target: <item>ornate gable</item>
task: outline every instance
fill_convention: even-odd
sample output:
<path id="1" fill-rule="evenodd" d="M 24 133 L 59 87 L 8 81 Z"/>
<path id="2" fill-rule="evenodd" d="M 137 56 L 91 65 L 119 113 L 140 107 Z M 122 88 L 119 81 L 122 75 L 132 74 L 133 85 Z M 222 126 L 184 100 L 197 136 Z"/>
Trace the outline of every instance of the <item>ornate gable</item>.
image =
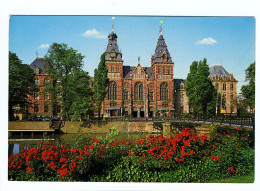
<path id="1" fill-rule="evenodd" d="M 136 68 L 135 68 L 133 72 L 130 76 L 132 79 L 147 79 L 148 77 L 148 76 L 145 72 L 143 68 L 140 64 L 139 62 Z"/>

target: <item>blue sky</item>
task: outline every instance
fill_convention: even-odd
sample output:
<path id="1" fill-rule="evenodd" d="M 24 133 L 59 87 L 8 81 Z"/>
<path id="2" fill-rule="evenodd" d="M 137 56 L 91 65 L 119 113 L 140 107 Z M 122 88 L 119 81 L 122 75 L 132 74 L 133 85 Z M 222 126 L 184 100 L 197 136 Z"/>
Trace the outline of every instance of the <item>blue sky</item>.
<path id="1" fill-rule="evenodd" d="M 181 78 L 185 79 L 189 71 L 189 67 L 192 62 L 201 60 L 207 58 L 209 67 L 216 64 L 221 64 L 229 73 L 233 73 L 238 82 L 238 92 L 244 83 L 245 70 L 251 63 L 255 61 L 255 21 L 253 17 L 139 17 L 115 16 L 114 25 L 114 30 L 118 37 L 118 44 L 123 55 L 124 65 L 137 65 L 138 61 L 138 56 L 140 56 L 142 66 L 151 66 L 150 62 L 151 56 L 154 52 L 159 35 L 160 20 L 163 20 L 162 28 L 164 37 L 173 61 L 175 62 L 174 69 L 174 78 Z M 85 56 L 84 63 L 84 69 L 92 76 L 99 62 L 100 55 L 105 51 L 108 41 L 107 37 L 111 30 L 112 16 L 11 16 L 10 20 L 9 41 L 9 50 L 17 54 L 23 63 L 30 64 L 36 57 L 36 50 L 39 56 L 44 56 L 52 42 L 64 43 L 77 50 Z"/>

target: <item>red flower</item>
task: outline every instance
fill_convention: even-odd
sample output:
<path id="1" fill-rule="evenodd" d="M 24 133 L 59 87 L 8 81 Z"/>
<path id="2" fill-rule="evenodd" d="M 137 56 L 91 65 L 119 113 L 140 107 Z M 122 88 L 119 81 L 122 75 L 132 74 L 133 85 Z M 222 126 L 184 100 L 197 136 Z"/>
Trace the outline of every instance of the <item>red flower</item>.
<path id="1" fill-rule="evenodd" d="M 142 145 L 144 142 L 143 140 L 137 140 L 138 144 Z"/>
<path id="2" fill-rule="evenodd" d="M 213 143 L 213 148 L 215 148 L 215 143 Z"/>
<path id="3" fill-rule="evenodd" d="M 49 165 L 52 170 L 55 170 L 57 166 L 56 165 L 52 160 Z"/>
<path id="4" fill-rule="evenodd" d="M 31 171 L 34 171 L 34 169 L 30 167 L 28 167 L 27 169 L 26 167 L 27 173 L 33 172 Z"/>
<path id="5" fill-rule="evenodd" d="M 139 163 L 142 163 L 142 159 L 141 160 L 140 158 Z"/>
<path id="6" fill-rule="evenodd" d="M 194 151 L 190 150 L 190 154 L 193 155 L 191 154 L 196 154 Z"/>
<path id="7" fill-rule="evenodd" d="M 101 151 L 103 150 L 102 146 L 100 145 L 98 146 Z"/>
<path id="8" fill-rule="evenodd" d="M 70 173 L 71 172 L 75 171 L 76 166 L 76 162 L 72 160 L 70 165 L 71 165 Z"/>
<path id="9" fill-rule="evenodd" d="M 68 169 L 66 168 L 61 168 L 59 171 L 61 177 L 67 176 L 66 175 L 68 171 Z"/>
<path id="10" fill-rule="evenodd" d="M 94 149 L 94 146 L 90 145 L 89 147 L 90 149 Z"/>
<path id="11" fill-rule="evenodd" d="M 124 155 L 124 152 L 122 152 L 122 155 Z"/>
<path id="12" fill-rule="evenodd" d="M 67 158 L 61 157 L 60 159 L 60 163 L 66 162 L 67 160 Z"/>

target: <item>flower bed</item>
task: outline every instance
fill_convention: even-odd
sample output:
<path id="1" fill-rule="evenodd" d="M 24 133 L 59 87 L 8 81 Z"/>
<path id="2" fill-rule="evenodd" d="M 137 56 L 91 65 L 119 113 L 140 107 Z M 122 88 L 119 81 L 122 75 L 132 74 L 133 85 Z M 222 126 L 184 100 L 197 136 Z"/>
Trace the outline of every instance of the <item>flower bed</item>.
<path id="1" fill-rule="evenodd" d="M 86 181 L 141 182 L 205 182 L 211 180 L 225 178 L 237 175 L 244 175 L 248 174 L 254 170 L 254 149 L 249 147 L 248 139 L 248 135 L 238 129 L 234 132 L 224 131 L 226 132 L 214 134 L 209 137 L 204 136 L 199 136 L 190 129 L 184 129 L 175 136 L 170 138 L 157 137 L 151 136 L 133 142 L 129 140 L 119 140 L 115 138 L 116 134 L 116 129 L 112 128 L 106 138 L 93 138 L 91 142 L 85 145 L 78 145 L 77 147 L 67 148 L 61 145 L 55 145 L 51 143 L 42 142 L 38 148 L 32 148 L 28 150 L 24 150 L 17 154 L 9 156 L 9 180 L 57 181 Z"/>

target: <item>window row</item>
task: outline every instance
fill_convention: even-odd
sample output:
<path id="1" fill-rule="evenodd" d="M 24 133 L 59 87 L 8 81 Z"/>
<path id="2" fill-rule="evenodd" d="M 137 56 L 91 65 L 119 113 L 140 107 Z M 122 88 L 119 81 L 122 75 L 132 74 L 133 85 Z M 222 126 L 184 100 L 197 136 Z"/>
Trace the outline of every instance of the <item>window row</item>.
<path id="1" fill-rule="evenodd" d="M 39 85 L 39 78 L 36 77 L 35 80 L 35 84 L 38 85 Z M 44 78 L 44 83 L 45 83 L 49 82 L 49 78 L 47 77 Z"/>
<path id="2" fill-rule="evenodd" d="M 144 88 L 142 83 L 140 82 L 136 82 L 134 86 L 134 100 L 144 100 Z M 117 93 L 118 91 L 116 82 L 112 81 L 110 81 L 108 87 L 108 100 L 117 100 Z M 160 100 L 168 100 L 169 98 L 169 88 L 167 83 L 166 82 L 162 82 L 160 86 Z M 128 90 L 124 90 L 123 93 L 123 100 L 128 100 L 129 98 L 129 94 Z M 154 95 L 153 91 L 151 91 L 148 93 L 148 97 L 149 101 L 153 101 L 154 99 Z"/>
<path id="3" fill-rule="evenodd" d="M 50 104 L 48 103 L 44 103 L 44 113 L 46 113 L 50 112 Z M 39 105 L 36 101 L 34 104 L 33 110 L 34 108 L 34 113 L 38 113 L 39 111 Z M 55 105 L 57 106 L 53 109 L 56 110 L 53 112 L 60 113 L 61 111 L 61 105 Z"/>
<path id="4" fill-rule="evenodd" d="M 109 73 L 110 72 L 120 72 L 120 68 L 117 64 L 117 66 L 112 65 L 111 68 L 108 64 L 106 67 Z"/>
<path id="5" fill-rule="evenodd" d="M 222 90 L 224 90 L 225 91 L 227 86 L 224 82 L 222 85 Z M 233 91 L 234 89 L 234 85 L 232 84 L 230 84 L 230 90 Z M 216 88 L 218 91 L 219 87 L 218 84 L 216 84 Z"/>
<path id="6" fill-rule="evenodd" d="M 169 66 L 168 68 L 164 67 L 161 68 L 160 66 L 158 69 L 158 74 L 170 74 L 171 73 L 171 69 Z"/>

